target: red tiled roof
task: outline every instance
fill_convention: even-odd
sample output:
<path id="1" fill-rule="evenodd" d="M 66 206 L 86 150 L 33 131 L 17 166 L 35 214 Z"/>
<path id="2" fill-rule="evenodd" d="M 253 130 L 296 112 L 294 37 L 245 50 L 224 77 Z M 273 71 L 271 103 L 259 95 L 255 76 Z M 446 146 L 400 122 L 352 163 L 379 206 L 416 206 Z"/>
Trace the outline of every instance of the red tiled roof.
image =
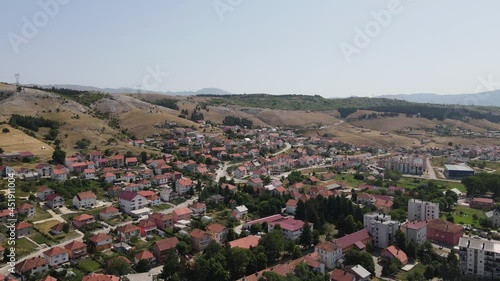
<path id="1" fill-rule="evenodd" d="M 28 228 L 33 226 L 33 225 L 29 223 L 22 221 L 24 222 L 21 222 L 15 226 L 15 228 L 16 230 Z"/>
<path id="2" fill-rule="evenodd" d="M 84 221 L 89 220 L 95 218 L 91 215 L 87 214 L 82 214 L 73 218 L 73 221 Z"/>
<path id="3" fill-rule="evenodd" d="M 85 248 L 88 246 L 85 243 L 78 241 L 75 240 L 65 245 L 64 248 L 71 251 L 72 250 L 83 248 Z"/>
<path id="4" fill-rule="evenodd" d="M 132 224 L 127 224 L 123 226 L 122 226 L 117 230 L 122 233 L 127 233 L 136 231 L 140 231 L 140 228 Z"/>
<path id="5" fill-rule="evenodd" d="M 15 268 L 16 272 L 25 272 L 37 267 L 46 265 L 47 263 L 48 265 L 48 261 L 43 258 L 39 257 L 32 257 L 34 258 L 26 259 L 24 260 L 17 264 L 16 264 Z"/>
<path id="6" fill-rule="evenodd" d="M 86 192 L 81 192 L 76 195 L 79 200 L 89 199 L 90 198 L 94 198 L 95 200 L 96 196 L 93 192 L 89 191 L 84 191 Z"/>
<path id="7" fill-rule="evenodd" d="M 179 242 L 179 241 L 176 236 L 171 238 L 166 238 L 155 242 L 154 246 L 155 246 L 161 251 L 169 250 L 170 249 L 174 248 Z"/>
<path id="8" fill-rule="evenodd" d="M 412 229 L 419 229 L 427 225 L 428 224 L 424 221 L 414 221 L 412 222 L 408 222 L 402 225 L 402 227 Z"/>
<path id="9" fill-rule="evenodd" d="M 391 256 L 398 259 L 401 263 L 401 264 L 405 265 L 408 261 L 407 255 L 403 251 L 396 247 L 397 246 L 392 245 L 382 250 L 383 253 L 384 251 L 390 253 Z"/>
<path id="10" fill-rule="evenodd" d="M 370 238 L 370 236 L 367 229 L 363 229 L 361 230 L 337 239 L 337 241 L 342 248 L 345 248 L 349 247 L 357 242 L 362 241 L 363 241 Z"/>
<path id="11" fill-rule="evenodd" d="M 260 238 L 256 236 L 253 235 L 249 235 L 249 236 L 231 241 L 230 243 L 229 241 L 230 248 L 238 247 L 239 248 L 249 249 L 251 247 L 256 247 L 258 244 Z"/>
<path id="12" fill-rule="evenodd" d="M 99 233 L 89 238 L 89 241 L 96 243 L 106 240 L 114 238 L 111 236 L 103 233 Z"/>
<path id="13" fill-rule="evenodd" d="M 173 211 L 173 213 L 179 216 L 181 216 L 186 214 L 190 214 L 193 212 L 188 208 L 179 208 L 181 209 L 177 209 Z"/>
<path id="14" fill-rule="evenodd" d="M 206 235 L 208 235 L 208 233 L 202 230 L 198 229 L 194 229 L 194 230 L 190 232 L 190 236 L 196 238 L 200 239 L 201 238 Z"/>
<path id="15" fill-rule="evenodd" d="M 82 278 L 82 281 L 119 281 L 120 279 L 120 277 L 113 275 L 107 275 L 94 273 L 90 273 L 92 274 L 87 275 Z"/>
<path id="16" fill-rule="evenodd" d="M 209 224 L 206 228 L 207 233 L 208 232 L 212 232 L 219 233 L 225 230 L 225 227 L 223 225 L 216 223 L 212 224 Z"/>
<path id="17" fill-rule="evenodd" d="M 139 195 L 140 194 L 133 192 L 129 191 L 125 191 L 121 193 L 119 197 L 120 199 L 128 201 L 132 201 L 135 197 Z"/>
<path id="18" fill-rule="evenodd" d="M 116 207 L 112 206 L 109 206 L 105 208 L 100 211 L 100 213 L 106 214 L 111 213 L 115 213 L 119 211 Z"/>
<path id="19" fill-rule="evenodd" d="M 298 203 L 298 201 L 293 199 L 289 199 L 286 204 L 286 206 L 291 206 L 296 207 Z"/>
<path id="20" fill-rule="evenodd" d="M 321 243 L 316 245 L 315 247 L 323 250 L 327 252 L 332 252 L 336 251 L 339 247 L 340 246 L 336 243 L 328 241 Z"/>
<path id="21" fill-rule="evenodd" d="M 44 252 L 44 255 L 51 257 L 56 256 L 62 254 L 68 253 L 68 250 L 62 247 L 54 247 Z"/>
<path id="22" fill-rule="evenodd" d="M 23 204 L 18 207 L 18 210 L 24 210 L 34 208 L 34 206 L 30 204 L 26 203 Z"/>
<path id="23" fill-rule="evenodd" d="M 453 233 L 457 233 L 463 231 L 463 227 L 459 225 L 437 218 L 438 219 L 434 219 L 427 222 L 427 228 L 443 232 Z"/>
<path id="24" fill-rule="evenodd" d="M 348 272 L 338 268 L 335 268 L 332 272 L 330 276 L 330 277 L 332 281 L 351 281 L 356 280 L 354 275 Z"/>
<path id="25" fill-rule="evenodd" d="M 141 252 L 140 252 L 134 256 L 137 260 L 145 259 L 148 260 L 154 257 L 152 253 L 150 251 L 146 250 L 145 250 Z"/>

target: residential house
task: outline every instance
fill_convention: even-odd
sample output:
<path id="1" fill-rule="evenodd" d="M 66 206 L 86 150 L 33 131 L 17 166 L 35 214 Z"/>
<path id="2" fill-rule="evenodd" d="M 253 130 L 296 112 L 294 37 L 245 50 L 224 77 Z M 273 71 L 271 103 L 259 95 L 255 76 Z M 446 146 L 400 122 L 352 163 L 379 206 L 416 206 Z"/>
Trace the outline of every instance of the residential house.
<path id="1" fill-rule="evenodd" d="M 335 268 L 331 273 L 330 276 L 330 280 L 333 281 L 356 281 L 356 276 L 353 274 L 339 268 Z"/>
<path id="2" fill-rule="evenodd" d="M 63 197 L 59 196 L 58 194 L 52 193 L 46 197 L 45 205 L 54 210 L 63 207 L 65 202 Z"/>
<path id="3" fill-rule="evenodd" d="M 91 168 L 88 168 L 83 170 L 83 178 L 87 180 L 95 179 L 96 178 L 95 173 L 95 169 Z"/>
<path id="4" fill-rule="evenodd" d="M 357 200 L 356 200 L 358 204 L 369 205 L 375 204 L 377 201 L 372 195 L 365 192 L 361 192 L 361 193 L 357 195 Z"/>
<path id="5" fill-rule="evenodd" d="M 37 189 L 37 198 L 42 201 L 45 201 L 47 196 L 54 193 L 54 190 L 46 186 L 42 186 Z"/>
<path id="6" fill-rule="evenodd" d="M 148 203 L 147 199 L 140 195 L 140 194 L 128 191 L 125 191 L 120 194 L 119 199 L 119 205 L 121 210 L 128 214 L 133 214 L 138 213 L 133 211 L 137 211 L 143 209 L 147 207 Z"/>
<path id="7" fill-rule="evenodd" d="M 491 211 L 485 213 L 486 217 L 491 220 L 492 224 L 494 228 L 500 228 L 500 209 L 498 208 Z"/>
<path id="8" fill-rule="evenodd" d="M 33 231 L 33 225 L 29 223 L 23 221 L 19 223 L 15 226 L 16 239 L 17 238 L 23 237 L 27 236 L 31 236 L 34 232 Z"/>
<path id="9" fill-rule="evenodd" d="M 319 254 L 320 259 L 319 260 L 325 265 L 327 269 L 332 269 L 336 267 L 337 265 L 338 260 L 342 257 L 342 249 L 339 244 L 338 241 L 330 242 L 331 241 L 326 241 L 315 246 L 315 253 Z"/>
<path id="10" fill-rule="evenodd" d="M 149 219 L 154 221 L 157 227 L 158 228 L 163 230 L 164 229 L 168 227 L 172 227 L 174 225 L 173 214 L 151 213 L 148 217 Z"/>
<path id="11" fill-rule="evenodd" d="M 157 229 L 157 226 L 155 221 L 151 219 L 144 219 L 139 222 L 139 225 L 138 225 L 141 231 L 141 235 L 144 236 L 152 235 Z"/>
<path id="12" fill-rule="evenodd" d="M 26 203 L 22 204 L 18 207 L 18 213 L 21 215 L 25 215 L 23 216 L 30 217 L 35 216 L 36 212 L 35 213 L 35 208 L 33 205 Z"/>
<path id="13" fill-rule="evenodd" d="M 182 195 L 186 193 L 192 188 L 194 188 L 193 186 L 193 182 L 191 179 L 187 178 L 181 178 L 176 181 L 176 190 L 179 195 Z"/>
<path id="14" fill-rule="evenodd" d="M 200 215 L 205 213 L 206 211 L 206 205 L 204 203 L 198 202 L 189 206 L 190 211 L 191 210 L 194 215 Z"/>
<path id="15" fill-rule="evenodd" d="M 176 223 L 181 220 L 191 220 L 192 211 L 188 208 L 181 208 L 173 211 L 173 219 L 174 223 Z"/>
<path id="16" fill-rule="evenodd" d="M 408 217 L 409 221 L 423 221 L 430 220 L 438 218 L 440 214 L 439 203 L 435 203 L 416 199 L 410 199 L 408 202 Z"/>
<path id="17" fill-rule="evenodd" d="M 227 239 L 227 235 L 228 231 L 227 228 L 220 224 L 216 223 L 212 224 L 209 224 L 206 228 L 206 232 L 210 234 L 212 236 L 212 240 L 216 241 L 219 244 L 223 244 L 225 243 Z"/>
<path id="18" fill-rule="evenodd" d="M 86 244 L 76 240 L 73 241 L 65 245 L 64 248 L 69 251 L 69 256 L 70 260 L 75 260 L 87 256 L 87 246 Z"/>
<path id="19" fill-rule="evenodd" d="M 208 233 L 202 230 L 198 229 L 194 229 L 190 234 L 192 243 L 192 248 L 197 251 L 202 251 L 209 245 L 212 240 L 212 236 Z"/>
<path id="20" fill-rule="evenodd" d="M 42 273 L 46 271 L 48 271 L 48 267 L 49 263 L 46 259 L 39 257 L 33 257 L 31 258 L 23 259 L 22 261 L 16 264 L 14 269 L 16 273 L 21 275 L 24 276 L 32 276 L 38 273 Z"/>
<path id="21" fill-rule="evenodd" d="M 51 179 L 54 180 L 59 181 L 63 181 L 67 180 L 67 175 L 68 173 L 66 169 L 64 168 L 54 168 L 51 173 L 50 176 Z"/>
<path id="22" fill-rule="evenodd" d="M 95 222 L 95 220 L 93 216 L 88 214 L 82 214 L 73 218 L 73 225 L 78 229 L 79 229 L 88 224 L 91 224 Z"/>
<path id="23" fill-rule="evenodd" d="M 84 191 L 86 192 L 81 192 L 76 194 L 73 198 L 73 206 L 78 209 L 85 208 L 93 208 L 97 206 L 96 196 L 93 192 L 89 191 Z"/>
<path id="24" fill-rule="evenodd" d="M 155 206 L 161 204 L 161 200 L 159 196 L 156 193 L 156 192 L 148 190 L 149 191 L 138 191 L 137 193 L 145 198 L 146 198 L 148 206 Z"/>
<path id="25" fill-rule="evenodd" d="M 298 240 L 304 228 L 308 226 L 310 229 L 312 233 L 313 229 L 313 224 L 311 223 L 310 222 L 307 226 L 304 221 L 300 220 L 296 220 L 291 218 L 283 218 L 283 219 L 272 222 L 268 224 L 268 232 L 271 232 L 275 227 L 275 226 L 279 224 L 281 228 L 282 233 L 285 238 L 289 240 Z"/>
<path id="26" fill-rule="evenodd" d="M 60 222 L 62 223 L 58 223 L 51 227 L 50 232 L 54 236 L 62 234 L 64 231 L 64 227 L 65 223 L 64 223 Z"/>
<path id="27" fill-rule="evenodd" d="M 102 220 L 110 220 L 116 217 L 120 214 L 118 209 L 112 206 L 109 206 L 102 209 L 99 214 L 99 218 Z"/>
<path id="28" fill-rule="evenodd" d="M 257 247 L 260 239 L 260 237 L 252 235 L 249 235 L 249 236 L 242 238 L 237 239 L 230 242 L 229 241 L 230 248 L 234 248 L 236 247 L 245 249 L 249 249 L 255 247 Z"/>
<path id="29" fill-rule="evenodd" d="M 394 201 L 390 200 L 377 199 L 375 203 L 376 208 L 380 211 L 384 213 L 389 213 L 391 210 L 392 212 L 393 203 L 393 202 Z"/>
<path id="30" fill-rule="evenodd" d="M 240 166 L 236 168 L 233 172 L 233 176 L 238 179 L 240 179 L 244 177 L 247 173 L 247 171 L 246 167 L 242 166 Z"/>
<path id="31" fill-rule="evenodd" d="M 344 269 L 348 272 L 351 273 L 356 276 L 356 280 L 359 281 L 367 281 L 371 280 L 371 273 L 366 269 L 360 265 L 358 264 L 359 265 L 352 266 L 348 266 Z"/>
<path id="32" fill-rule="evenodd" d="M 285 212 L 288 214 L 293 215 L 295 214 L 298 203 L 298 201 L 293 199 L 289 199 L 286 204 L 286 208 Z"/>
<path id="33" fill-rule="evenodd" d="M 94 273 L 90 273 L 82 278 L 82 281 L 120 281 L 120 277 L 113 275 L 109 275 Z"/>
<path id="34" fill-rule="evenodd" d="M 372 244 L 372 237 L 366 228 L 358 231 L 344 236 L 335 240 L 334 242 L 337 241 L 340 246 L 341 248 L 342 246 L 342 253 L 346 253 L 349 249 L 354 248 L 361 250 L 364 250 L 367 246 Z"/>
<path id="35" fill-rule="evenodd" d="M 483 210 L 488 210 L 492 209 L 495 205 L 493 199 L 489 198 L 473 198 L 470 202 L 469 204 L 471 208 Z"/>
<path id="36" fill-rule="evenodd" d="M 160 196 L 161 200 L 165 202 L 169 202 L 170 200 L 170 196 L 173 191 L 172 188 L 168 187 L 167 187 L 160 190 Z"/>
<path id="37" fill-rule="evenodd" d="M 117 180 L 117 176 L 113 173 L 111 172 L 107 172 L 105 173 L 104 173 L 102 177 L 105 182 L 112 183 Z"/>
<path id="38" fill-rule="evenodd" d="M 155 242 L 153 245 L 153 253 L 156 259 L 159 264 L 162 264 L 169 250 L 173 250 L 175 251 L 176 246 L 179 242 L 179 241 L 176 236 L 171 238 L 165 238 Z"/>
<path id="39" fill-rule="evenodd" d="M 88 239 L 89 243 L 89 248 L 96 252 L 98 252 L 111 248 L 113 239 L 113 237 L 107 234 L 102 233 L 98 233 Z"/>
<path id="40" fill-rule="evenodd" d="M 155 264 L 156 260 L 155 256 L 151 252 L 147 250 L 144 250 L 138 253 L 134 256 L 134 260 L 136 264 L 141 260 L 147 260 L 149 264 Z"/>
<path id="41" fill-rule="evenodd" d="M 248 210 L 246 206 L 242 205 L 234 208 L 232 212 L 232 215 L 235 219 L 239 220 L 246 216 L 248 214 Z"/>
<path id="42" fill-rule="evenodd" d="M 66 249 L 62 247 L 53 247 L 43 253 L 45 258 L 49 263 L 50 267 L 57 266 L 69 262 L 69 251 Z"/>
<path id="43" fill-rule="evenodd" d="M 52 171 L 52 167 L 50 164 L 44 163 L 40 163 L 35 166 L 35 171 L 42 177 L 50 177 Z"/>
<path id="44" fill-rule="evenodd" d="M 133 237 L 138 237 L 138 239 L 141 235 L 141 229 L 138 227 L 132 224 L 127 224 L 122 226 L 117 229 L 117 234 L 119 238 L 120 241 L 125 242 L 129 241 Z"/>
<path id="45" fill-rule="evenodd" d="M 404 266 L 409 263 L 408 262 L 408 258 L 405 252 L 393 245 L 390 246 L 382 250 L 380 256 L 385 259 L 398 259 L 402 266 Z"/>

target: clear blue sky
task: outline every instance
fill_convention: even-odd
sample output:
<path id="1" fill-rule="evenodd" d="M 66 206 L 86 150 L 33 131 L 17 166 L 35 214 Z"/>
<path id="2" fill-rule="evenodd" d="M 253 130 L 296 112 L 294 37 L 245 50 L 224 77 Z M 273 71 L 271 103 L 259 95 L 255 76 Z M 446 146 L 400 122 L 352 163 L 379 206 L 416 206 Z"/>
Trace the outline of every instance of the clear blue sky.
<path id="1" fill-rule="evenodd" d="M 392 14 L 390 22 L 371 38 L 369 43 L 347 61 L 340 47 L 343 42 L 355 47 L 356 28 L 363 29 L 376 21 L 371 11 L 388 10 L 389 0 L 325 0 L 311 1 L 277 0 L 139 1 L 119 0 L 72 0 L 65 4 L 32 36 L 19 44 L 17 53 L 11 42 L 12 33 L 22 37 L 23 17 L 33 23 L 33 17 L 45 12 L 38 1 L 0 1 L 0 81 L 13 82 L 15 72 L 21 73 L 21 83 L 90 85 L 101 87 L 137 87 L 148 74 L 147 67 L 154 69 L 158 65 L 161 71 L 170 73 L 157 84 L 157 90 L 196 90 L 206 87 L 218 87 L 234 93 L 252 93 L 261 92 L 277 94 L 293 93 L 318 94 L 326 97 L 365 96 L 426 92 L 446 94 L 474 92 L 479 82 L 477 78 L 492 75 L 500 82 L 500 40 L 498 36 L 500 1 L 439 0 L 401 0 L 398 14 Z M 231 9 L 217 13 L 214 4 L 223 9 L 232 3 Z"/>

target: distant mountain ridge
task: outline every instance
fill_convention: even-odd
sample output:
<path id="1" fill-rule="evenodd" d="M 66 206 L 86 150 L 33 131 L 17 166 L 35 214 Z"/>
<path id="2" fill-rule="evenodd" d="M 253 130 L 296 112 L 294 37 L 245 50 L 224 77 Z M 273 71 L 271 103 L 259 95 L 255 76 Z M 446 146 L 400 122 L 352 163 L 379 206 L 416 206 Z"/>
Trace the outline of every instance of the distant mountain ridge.
<path id="1" fill-rule="evenodd" d="M 92 86 L 88 86 L 69 84 L 52 84 L 46 85 L 30 84 L 26 84 L 23 86 L 36 86 L 47 89 L 53 88 L 63 88 L 82 91 L 93 91 L 107 93 L 111 94 L 130 93 L 135 93 L 140 90 L 126 87 L 114 88 L 101 88 Z M 233 93 L 217 88 L 204 88 L 197 91 L 152 91 L 141 89 L 140 92 L 147 93 L 152 93 L 170 95 L 179 95 L 183 96 L 200 95 L 232 95 Z"/>
<path id="2" fill-rule="evenodd" d="M 495 90 L 493 91 L 483 92 L 472 94 L 440 95 L 441 94 L 424 93 L 410 94 L 388 95 L 383 95 L 377 97 L 382 98 L 401 100 L 412 102 L 421 103 L 444 104 L 453 105 L 451 104 L 463 105 L 486 106 L 500 106 L 500 90 Z"/>

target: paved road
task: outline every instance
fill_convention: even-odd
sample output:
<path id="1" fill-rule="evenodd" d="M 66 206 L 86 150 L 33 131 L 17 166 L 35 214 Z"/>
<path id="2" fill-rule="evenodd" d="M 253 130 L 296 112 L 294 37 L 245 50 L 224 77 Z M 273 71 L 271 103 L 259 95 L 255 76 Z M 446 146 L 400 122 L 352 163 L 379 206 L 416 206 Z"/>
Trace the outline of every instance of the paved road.
<path id="1" fill-rule="evenodd" d="M 426 166 L 427 171 L 426 172 L 427 178 L 432 179 L 437 179 L 437 177 L 434 169 L 431 162 L 430 158 L 428 156 Z"/>

